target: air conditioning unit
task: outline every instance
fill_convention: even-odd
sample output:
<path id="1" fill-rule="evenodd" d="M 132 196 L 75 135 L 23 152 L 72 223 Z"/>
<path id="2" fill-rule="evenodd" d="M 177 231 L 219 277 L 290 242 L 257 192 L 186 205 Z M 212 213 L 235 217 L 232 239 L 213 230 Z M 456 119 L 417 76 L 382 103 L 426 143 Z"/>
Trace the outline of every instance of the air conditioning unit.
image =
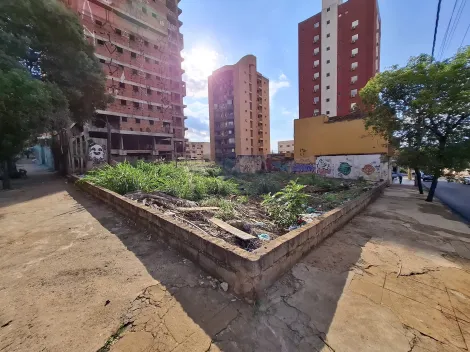
<path id="1" fill-rule="evenodd" d="M 351 57 L 354 57 L 358 54 L 351 54 Z"/>
<path id="2" fill-rule="evenodd" d="M 355 43 L 357 40 L 356 39 L 352 39 L 351 42 L 351 43 Z"/>

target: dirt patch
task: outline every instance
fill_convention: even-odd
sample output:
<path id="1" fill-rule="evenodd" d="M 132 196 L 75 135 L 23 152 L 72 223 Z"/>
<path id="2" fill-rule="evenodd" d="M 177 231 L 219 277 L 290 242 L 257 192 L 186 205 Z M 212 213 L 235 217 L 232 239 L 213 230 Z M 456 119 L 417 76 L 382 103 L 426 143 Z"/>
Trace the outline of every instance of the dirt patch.
<path id="1" fill-rule="evenodd" d="M 430 214 L 439 215 L 448 220 L 454 220 L 455 218 L 456 217 L 445 208 L 437 204 L 427 203 L 429 202 L 425 202 L 421 204 L 419 204 L 419 208 L 421 212 Z"/>

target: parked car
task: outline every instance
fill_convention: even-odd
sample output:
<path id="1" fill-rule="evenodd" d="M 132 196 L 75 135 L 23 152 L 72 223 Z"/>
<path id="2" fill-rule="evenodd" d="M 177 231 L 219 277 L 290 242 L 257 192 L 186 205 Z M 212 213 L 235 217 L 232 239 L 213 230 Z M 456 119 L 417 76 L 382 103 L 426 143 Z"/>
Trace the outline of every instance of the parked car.
<path id="1" fill-rule="evenodd" d="M 470 176 L 465 176 L 467 177 L 463 177 L 462 183 L 466 185 L 470 185 Z"/>
<path id="2" fill-rule="evenodd" d="M 422 176 L 422 180 L 425 182 L 432 182 L 433 180 L 433 176 L 431 175 L 423 174 Z"/>

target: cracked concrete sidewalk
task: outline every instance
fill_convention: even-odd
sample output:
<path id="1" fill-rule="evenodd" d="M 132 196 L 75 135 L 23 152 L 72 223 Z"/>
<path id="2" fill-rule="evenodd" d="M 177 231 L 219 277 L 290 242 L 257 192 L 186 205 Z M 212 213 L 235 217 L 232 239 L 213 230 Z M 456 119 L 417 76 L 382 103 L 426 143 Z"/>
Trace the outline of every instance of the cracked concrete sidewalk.
<path id="1" fill-rule="evenodd" d="M 387 189 L 384 195 L 303 259 L 267 291 L 265 296 L 252 306 L 223 291 L 203 271 L 149 234 L 139 230 L 100 203 L 61 180 L 52 179 L 42 184 L 0 194 L 0 227 L 3 231 L 0 241 L 0 351 L 186 351 L 412 351 L 416 352 L 467 351 L 470 345 L 470 230 L 439 203 L 429 204 L 412 188 L 393 186 Z"/>

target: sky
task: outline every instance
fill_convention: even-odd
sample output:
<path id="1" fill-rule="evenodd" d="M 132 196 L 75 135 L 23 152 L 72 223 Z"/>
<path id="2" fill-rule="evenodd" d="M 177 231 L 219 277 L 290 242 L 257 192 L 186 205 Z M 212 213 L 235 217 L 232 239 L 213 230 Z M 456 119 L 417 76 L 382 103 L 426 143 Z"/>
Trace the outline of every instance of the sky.
<path id="1" fill-rule="evenodd" d="M 321 11 L 321 0 L 182 0 L 178 5 L 183 11 L 179 18 L 184 23 L 180 30 L 184 36 L 183 63 L 184 74 L 187 90 L 185 114 L 188 118 L 186 122 L 186 137 L 191 141 L 210 141 L 209 124 L 207 78 L 216 69 L 224 65 L 236 63 L 240 58 L 250 53 L 257 57 L 257 70 L 270 80 L 271 149 L 277 152 L 277 141 L 293 139 L 293 120 L 298 117 L 298 23 Z M 437 6 L 438 0 L 378 0 L 382 24 L 381 71 L 395 64 L 402 66 L 406 64 L 409 57 L 424 53 L 431 54 Z M 463 41 L 466 32 L 470 25 L 470 0 L 442 0 L 442 4 L 435 53 L 436 59 L 444 59 L 453 55 L 461 45 L 470 45 L 470 29 Z M 448 31 L 447 44 L 444 48 L 443 42 L 454 5 L 456 4 L 453 19 Z M 459 21 L 455 21 L 460 6 L 464 6 Z"/>

